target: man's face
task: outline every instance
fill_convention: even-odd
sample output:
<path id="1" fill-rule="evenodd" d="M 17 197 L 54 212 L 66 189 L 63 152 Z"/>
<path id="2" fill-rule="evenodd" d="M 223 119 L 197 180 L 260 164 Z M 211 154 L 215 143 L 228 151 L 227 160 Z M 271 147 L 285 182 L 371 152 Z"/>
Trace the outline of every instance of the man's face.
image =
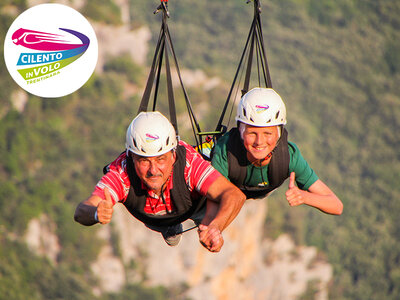
<path id="1" fill-rule="evenodd" d="M 138 176 L 141 180 L 149 189 L 153 190 L 156 194 L 160 194 L 163 185 L 168 179 L 171 174 L 175 160 L 176 155 L 174 151 L 170 151 L 162 155 L 151 157 L 145 157 L 133 154 L 133 160 L 135 167 L 136 172 Z"/>
<path id="2" fill-rule="evenodd" d="M 248 159 L 252 162 L 255 160 L 262 160 L 274 149 L 279 138 L 278 131 L 278 126 L 262 127 L 257 127 L 245 124 L 245 129 L 242 136 L 244 145 L 247 151 L 247 155 Z"/>

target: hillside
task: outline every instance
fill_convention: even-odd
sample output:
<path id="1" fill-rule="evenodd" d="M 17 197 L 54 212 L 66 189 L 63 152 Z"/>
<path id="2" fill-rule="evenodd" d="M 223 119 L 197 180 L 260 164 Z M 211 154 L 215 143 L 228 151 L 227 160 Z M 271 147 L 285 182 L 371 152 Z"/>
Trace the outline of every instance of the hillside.
<path id="1" fill-rule="evenodd" d="M 400 153 L 397 148 L 400 144 L 400 54 L 400 3 L 396 1 L 324 0 L 263 0 L 262 5 L 262 22 L 273 86 L 287 103 L 289 139 L 295 142 L 318 175 L 335 191 L 344 203 L 344 214 L 339 217 L 328 216 L 308 207 L 290 208 L 284 200 L 285 186 L 266 201 L 268 208 L 263 235 L 268 241 L 289 233 L 298 245 L 318 247 L 321 256 L 333 266 L 333 278 L 329 286 L 329 299 L 398 299 L 400 294 L 400 226 L 397 220 L 400 209 Z M 137 283 L 128 285 L 118 294 L 92 295 L 92 287 L 99 283 L 89 270 L 106 242 L 96 236 L 97 228 L 84 228 L 73 222 L 72 216 L 77 203 L 89 195 L 101 172 L 102 167 L 121 151 L 125 129 L 136 112 L 146 78 L 159 28 L 159 16 L 152 14 L 159 1 L 108 0 L 99 5 L 83 1 L 69 1 L 94 23 L 98 34 L 108 28 L 114 28 L 120 47 L 104 53 L 103 68 L 99 68 L 87 84 L 78 91 L 61 99 L 41 99 L 22 92 L 8 74 L 2 59 L 0 63 L 0 294 L 8 299 L 124 299 L 154 299 L 177 298 L 186 287 L 150 287 Z M 206 131 L 214 129 L 247 36 L 253 6 L 240 0 L 170 1 L 170 28 L 181 68 L 194 72 L 198 68 L 209 78 L 218 77 L 220 84 L 210 89 L 194 85 L 187 89 L 196 111 L 202 113 L 201 124 Z M 30 251 L 23 237 L 33 218 L 38 218 L 51 227 L 60 247 L 54 259 L 48 259 Z M 0 33 L 2 42 L 14 17 L 36 1 L 6 1 L 0 5 Z M 136 31 L 147 27 L 151 33 L 146 62 L 143 57 L 148 50 L 141 45 L 147 41 L 147 34 Z M 141 37 L 140 54 L 135 60 L 135 36 Z M 316 295 L 312 283 L 302 299 Z M 182 116 L 185 108 L 178 93 L 178 110 Z M 118 243 L 114 243 L 113 254 L 122 256 Z M 182 135 L 189 138 L 189 131 L 185 128 Z M 124 45 L 124 36 L 132 38 Z M 112 242 L 119 238 L 111 235 Z"/>

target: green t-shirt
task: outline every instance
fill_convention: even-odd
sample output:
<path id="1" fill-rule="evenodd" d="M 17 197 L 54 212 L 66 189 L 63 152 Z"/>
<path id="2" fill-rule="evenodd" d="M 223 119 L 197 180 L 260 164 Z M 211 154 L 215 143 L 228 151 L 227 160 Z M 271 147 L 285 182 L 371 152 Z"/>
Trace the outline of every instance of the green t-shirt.
<path id="1" fill-rule="evenodd" d="M 290 160 L 289 165 L 289 174 L 295 172 L 295 177 L 298 187 L 303 190 L 308 190 L 309 187 L 318 180 L 318 177 L 308 164 L 301 154 L 299 149 L 293 142 L 288 142 Z M 222 137 L 218 141 L 214 148 L 212 163 L 213 167 L 219 171 L 224 176 L 229 179 L 228 174 L 227 148 L 227 144 L 229 137 L 229 132 Z M 267 186 L 269 181 L 268 178 L 268 165 L 261 167 L 255 166 L 249 162 L 247 168 L 247 174 L 244 185 L 249 186 Z"/>

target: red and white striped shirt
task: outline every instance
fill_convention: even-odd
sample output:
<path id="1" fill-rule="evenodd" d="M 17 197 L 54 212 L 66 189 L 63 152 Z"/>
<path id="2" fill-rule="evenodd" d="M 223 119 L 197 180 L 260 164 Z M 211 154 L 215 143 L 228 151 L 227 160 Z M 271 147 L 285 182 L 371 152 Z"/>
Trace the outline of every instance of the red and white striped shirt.
<path id="1" fill-rule="evenodd" d="M 193 197 L 199 194 L 205 196 L 210 186 L 221 174 L 212 167 L 210 163 L 204 160 L 198 152 L 185 142 L 181 141 L 178 143 L 186 148 L 186 165 L 184 171 L 185 179 L 187 186 Z M 109 172 L 103 176 L 97 184 L 92 194 L 104 199 L 104 189 L 106 186 L 109 190 L 114 203 L 119 202 L 124 202 L 129 192 L 130 182 L 126 169 L 126 153 L 124 152 L 115 160 L 109 166 Z M 147 190 L 148 196 L 146 200 L 146 204 L 144 209 L 145 213 L 161 215 L 166 214 L 166 211 L 173 211 L 170 195 L 170 191 L 173 186 L 173 177 L 171 172 L 164 195 L 165 204 L 154 192 L 150 190 L 142 183 L 142 187 Z"/>

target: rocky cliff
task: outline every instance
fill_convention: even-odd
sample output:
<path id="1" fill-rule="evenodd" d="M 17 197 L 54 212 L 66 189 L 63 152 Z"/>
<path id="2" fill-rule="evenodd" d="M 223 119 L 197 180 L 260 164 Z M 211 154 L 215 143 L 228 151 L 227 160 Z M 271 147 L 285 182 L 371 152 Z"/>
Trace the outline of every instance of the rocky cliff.
<path id="1" fill-rule="evenodd" d="M 295 299 L 306 291 L 308 284 L 313 283 L 318 291 L 317 299 L 327 299 L 327 286 L 332 276 L 331 266 L 325 262 L 318 260 L 316 249 L 312 247 L 296 246 L 288 235 L 282 235 L 275 241 L 261 239 L 266 215 L 266 200 L 247 202 L 238 217 L 224 233 L 225 244 L 220 253 L 209 253 L 199 244 L 196 230 L 184 233 L 181 243 L 176 247 L 167 246 L 159 233 L 153 232 L 146 228 L 130 216 L 121 204 L 116 210 L 112 226 L 105 226 L 101 230 L 103 238 L 109 241 L 110 231 L 114 229 L 119 238 L 119 246 L 122 258 L 115 257 L 110 250 L 111 246 L 105 246 L 99 259 L 93 267 L 94 269 L 109 266 L 115 273 L 109 272 L 107 278 L 101 278 L 102 285 L 100 289 L 113 290 L 125 283 L 125 278 L 129 278 L 134 281 L 142 280 L 149 285 L 177 286 L 184 284 L 189 287 L 185 294 L 192 299 L 213 299 L 217 300 L 232 299 Z M 124 272 L 131 276 L 121 276 L 120 272 Z M 129 265 L 134 265 L 135 269 L 129 269 Z M 111 281 L 113 286 L 108 286 Z M 188 223 L 186 227 L 193 225 Z"/>
<path id="2" fill-rule="evenodd" d="M 328 299 L 327 287 L 332 277 L 332 268 L 328 263 L 320 259 L 315 248 L 295 245 L 288 235 L 282 235 L 274 241 L 262 238 L 263 229 L 266 215 L 266 200 L 247 202 L 237 218 L 224 233 L 225 243 L 220 253 L 210 253 L 201 246 L 195 230 L 184 233 L 180 244 L 175 247 L 167 246 L 159 233 L 151 231 L 131 216 L 122 205 L 116 205 L 111 224 L 103 226 L 98 225 L 98 236 L 106 242 L 92 268 L 93 274 L 102 274 L 99 278 L 99 285 L 93 289 L 94 294 L 99 295 L 103 292 L 116 292 L 127 282 L 140 282 L 149 286 L 186 287 L 184 295 L 194 300 L 209 299 L 213 300 L 238 299 L 248 300 L 261 299 L 296 299 L 311 287 L 317 291 L 316 300 Z M 32 220 L 28 228 L 26 241 L 31 249 L 38 254 L 46 256 L 53 261 L 59 249 L 54 225 L 46 216 Z M 111 235 L 118 236 L 117 244 L 111 244 Z M 184 224 L 186 228 L 193 226 L 190 220 Z"/>

